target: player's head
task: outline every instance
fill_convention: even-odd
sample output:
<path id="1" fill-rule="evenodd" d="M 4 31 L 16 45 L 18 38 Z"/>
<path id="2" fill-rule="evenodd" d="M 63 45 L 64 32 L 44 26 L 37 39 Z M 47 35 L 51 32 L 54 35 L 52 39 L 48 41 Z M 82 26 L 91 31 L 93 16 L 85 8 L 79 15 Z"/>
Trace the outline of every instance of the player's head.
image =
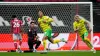
<path id="1" fill-rule="evenodd" d="M 38 12 L 39 17 L 42 17 L 43 16 L 43 12 L 41 11 Z"/>
<path id="2" fill-rule="evenodd" d="M 30 27 L 33 28 L 34 28 L 35 22 L 33 21 L 31 22 L 30 23 Z"/>
<path id="3" fill-rule="evenodd" d="M 75 15 L 74 20 L 78 22 L 80 19 L 79 15 Z"/>
<path id="4" fill-rule="evenodd" d="M 16 18 L 17 16 L 16 15 L 12 15 L 12 18 Z"/>

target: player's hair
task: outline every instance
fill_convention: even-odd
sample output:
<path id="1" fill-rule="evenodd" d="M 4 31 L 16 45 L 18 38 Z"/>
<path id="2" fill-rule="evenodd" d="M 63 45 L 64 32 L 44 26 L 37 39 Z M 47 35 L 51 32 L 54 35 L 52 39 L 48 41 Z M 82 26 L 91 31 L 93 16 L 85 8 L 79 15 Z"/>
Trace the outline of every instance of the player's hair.
<path id="1" fill-rule="evenodd" d="M 42 10 L 39 10 L 39 12 L 42 12 Z"/>
<path id="2" fill-rule="evenodd" d="M 31 23 L 30 21 L 30 24 L 35 23 L 33 20 Z"/>
<path id="3" fill-rule="evenodd" d="M 85 18 L 79 15 L 74 15 L 77 16 L 81 19 L 85 19 Z"/>
<path id="4" fill-rule="evenodd" d="M 41 12 L 44 14 L 43 11 L 39 10 L 38 15 L 40 11 Z"/>
<path id="5" fill-rule="evenodd" d="M 74 15 L 77 16 L 81 19 L 83 19 L 89 23 L 91 23 L 83 17 L 79 15 Z"/>
<path id="6" fill-rule="evenodd" d="M 12 18 L 16 18 L 17 16 L 16 15 L 12 15 Z"/>

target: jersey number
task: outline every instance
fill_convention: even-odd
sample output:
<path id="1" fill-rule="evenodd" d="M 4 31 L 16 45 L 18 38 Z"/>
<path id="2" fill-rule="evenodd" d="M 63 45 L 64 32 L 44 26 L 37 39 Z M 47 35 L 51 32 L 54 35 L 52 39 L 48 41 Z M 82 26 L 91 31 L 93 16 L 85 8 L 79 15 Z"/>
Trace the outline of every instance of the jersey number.
<path id="1" fill-rule="evenodd" d="M 20 24 L 18 22 L 14 22 L 14 26 L 12 27 L 20 27 Z"/>

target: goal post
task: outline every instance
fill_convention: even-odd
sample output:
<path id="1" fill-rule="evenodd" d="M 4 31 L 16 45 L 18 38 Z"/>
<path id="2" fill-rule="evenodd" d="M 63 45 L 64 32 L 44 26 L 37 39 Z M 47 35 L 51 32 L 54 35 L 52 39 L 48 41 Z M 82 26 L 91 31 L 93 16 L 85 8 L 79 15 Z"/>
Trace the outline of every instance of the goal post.
<path id="1" fill-rule="evenodd" d="M 8 33 L 10 32 L 10 20 L 12 20 L 11 17 L 13 15 L 17 15 L 18 19 L 22 20 L 23 21 L 24 29 L 25 32 L 23 36 L 23 41 L 22 48 L 23 50 L 27 50 L 28 49 L 27 40 L 27 33 L 29 26 L 28 28 L 28 24 L 31 22 L 27 20 L 29 19 L 32 20 L 32 19 L 36 21 L 37 24 L 38 16 L 38 12 L 39 10 L 43 11 L 44 15 L 48 16 L 54 19 L 56 21 L 51 23 L 51 24 L 53 32 L 53 33 L 57 32 L 61 33 L 56 38 L 60 39 L 63 38 L 69 41 L 68 42 L 67 44 L 60 42 L 62 43 L 55 44 L 51 44 L 48 40 L 49 48 L 57 50 L 69 50 L 77 44 L 77 41 L 74 40 L 78 40 L 75 38 L 79 38 L 78 41 L 79 41 L 81 45 L 78 45 L 79 50 L 81 50 L 85 45 L 85 50 L 89 50 L 87 46 L 83 43 L 80 37 L 77 37 L 75 33 L 74 34 L 70 32 L 73 32 L 73 28 L 74 16 L 76 15 L 76 11 L 78 10 L 78 14 L 83 17 L 90 22 L 92 30 L 90 36 L 91 42 L 93 45 L 93 7 L 92 2 L 0 2 L 0 20 L 1 18 L 0 23 L 0 30 L 1 28 L 0 34 L 0 38 L 3 40 L 0 40 L 0 50 L 14 50 L 13 41 L 10 35 L 12 33 Z M 43 33 L 40 28 L 36 28 L 39 30 L 37 31 L 39 36 L 40 36 L 40 37 L 39 41 L 40 39 L 42 42 L 43 34 Z M 43 50 L 43 45 L 41 45 L 38 50 Z M 75 7 L 78 6 L 78 9 Z M 9 45 L 8 47 L 6 46 Z M 77 50 L 76 48 L 75 50 Z"/>
<path id="2" fill-rule="evenodd" d="M 91 33 L 91 42 L 93 46 L 93 4 L 91 2 L 90 7 L 90 13 L 91 17 L 90 15 L 91 21 L 90 19 L 91 23 L 90 21 L 92 30 Z M 94 46 L 93 47 L 94 49 Z"/>

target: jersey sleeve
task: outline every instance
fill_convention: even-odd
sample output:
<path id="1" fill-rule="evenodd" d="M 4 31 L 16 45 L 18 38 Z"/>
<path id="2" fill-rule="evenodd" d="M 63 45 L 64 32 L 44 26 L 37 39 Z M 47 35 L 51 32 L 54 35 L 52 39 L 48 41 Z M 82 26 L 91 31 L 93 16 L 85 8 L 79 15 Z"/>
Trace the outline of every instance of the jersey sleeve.
<path id="1" fill-rule="evenodd" d="M 40 17 L 39 19 L 38 17 L 38 23 L 42 22 L 41 21 Z"/>
<path id="2" fill-rule="evenodd" d="M 53 22 L 53 19 L 47 16 L 45 16 L 47 24 L 48 23 Z"/>
<path id="3" fill-rule="evenodd" d="M 84 23 L 85 23 L 86 20 L 83 18 L 81 18 L 81 22 Z"/>
<path id="4" fill-rule="evenodd" d="M 53 19 L 51 18 L 50 17 L 48 21 L 50 22 L 53 22 Z"/>

